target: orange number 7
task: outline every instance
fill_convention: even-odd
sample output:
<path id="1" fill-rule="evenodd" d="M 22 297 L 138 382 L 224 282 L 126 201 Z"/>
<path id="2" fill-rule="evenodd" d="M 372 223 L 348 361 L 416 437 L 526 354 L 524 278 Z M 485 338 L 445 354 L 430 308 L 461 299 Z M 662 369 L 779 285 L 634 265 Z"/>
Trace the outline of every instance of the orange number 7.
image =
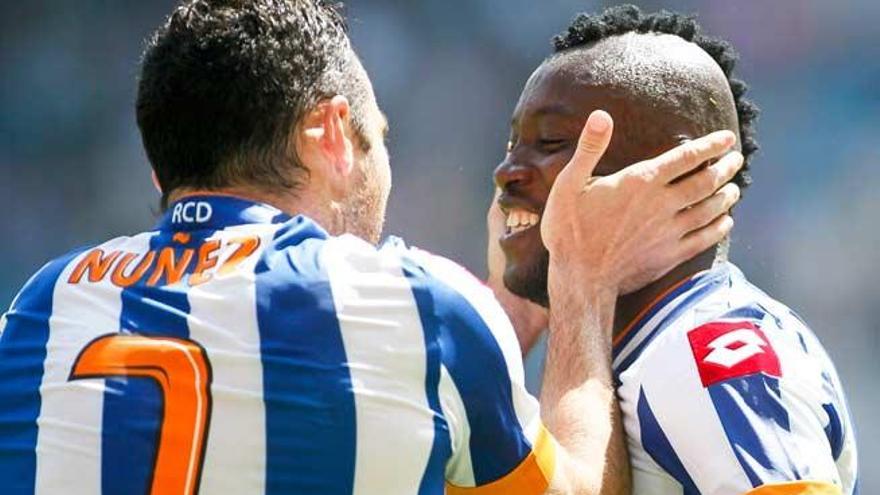
<path id="1" fill-rule="evenodd" d="M 83 349 L 72 368 L 69 380 L 118 376 L 149 377 L 157 382 L 163 393 L 163 411 L 157 455 L 150 491 L 150 495 L 195 495 L 198 491 L 211 409 L 211 369 L 205 350 L 197 343 L 184 339 L 117 334 L 109 334 L 95 339 Z"/>

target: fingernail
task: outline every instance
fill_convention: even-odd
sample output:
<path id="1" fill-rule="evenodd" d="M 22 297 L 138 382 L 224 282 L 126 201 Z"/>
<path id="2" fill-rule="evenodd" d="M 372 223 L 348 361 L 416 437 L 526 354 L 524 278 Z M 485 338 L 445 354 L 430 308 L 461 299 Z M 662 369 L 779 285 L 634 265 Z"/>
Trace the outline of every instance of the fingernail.
<path id="1" fill-rule="evenodd" d="M 736 143 L 736 135 L 733 131 L 728 131 L 726 136 L 726 140 L 729 144 L 731 146 Z"/>
<path id="2" fill-rule="evenodd" d="M 609 126 L 608 119 L 605 115 L 601 115 L 605 112 L 596 111 L 589 117 L 588 126 L 589 130 L 596 133 L 601 133 L 606 131 Z"/>

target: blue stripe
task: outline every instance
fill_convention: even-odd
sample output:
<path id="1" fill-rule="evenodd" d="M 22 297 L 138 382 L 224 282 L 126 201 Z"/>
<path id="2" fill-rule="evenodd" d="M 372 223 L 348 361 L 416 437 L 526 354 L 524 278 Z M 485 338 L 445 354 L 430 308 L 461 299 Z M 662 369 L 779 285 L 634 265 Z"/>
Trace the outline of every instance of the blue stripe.
<path id="1" fill-rule="evenodd" d="M 783 438 L 790 430 L 790 420 L 782 400 L 778 379 L 764 374 L 755 374 L 728 380 L 708 387 L 708 391 L 728 440 L 740 464 L 754 487 L 771 482 L 801 480 L 801 474 L 792 460 L 799 457 L 789 452 L 791 448 Z"/>
<path id="2" fill-rule="evenodd" d="M 353 488 L 356 457 L 356 426 L 355 403 L 345 350 L 327 275 L 319 260 L 319 254 L 327 235 L 312 223 L 298 216 L 279 228 L 271 245 L 266 248 L 255 268 L 257 313 L 261 343 L 267 443 L 266 448 L 266 495 L 285 495 L 293 493 L 350 494 Z"/>
<path id="3" fill-rule="evenodd" d="M 750 305 L 746 305 L 727 312 L 717 318 L 718 319 L 749 319 L 758 322 L 762 321 L 767 314 L 764 310 L 757 306 Z"/>
<path id="4" fill-rule="evenodd" d="M 836 404 L 841 402 L 840 396 L 835 387 L 831 376 L 826 369 L 820 373 L 823 380 L 823 391 L 825 395 L 822 406 L 828 417 L 828 423 L 824 428 L 825 433 L 832 451 L 832 455 L 835 461 L 839 458 L 842 452 L 844 444 L 844 432 L 842 420 L 837 408 Z"/>
<path id="5" fill-rule="evenodd" d="M 425 274 L 408 259 L 403 258 L 403 271 L 410 283 L 418 309 L 426 345 L 426 374 L 425 387 L 428 404 L 434 414 L 434 437 L 427 465 L 421 480 L 418 495 L 442 495 L 445 491 L 445 466 L 452 452 L 450 435 L 448 425 L 443 415 L 439 397 L 439 386 L 441 362 L 440 325 L 436 318 L 431 294 L 425 280 Z"/>
<path id="6" fill-rule="evenodd" d="M 832 454 L 834 461 L 838 460 L 842 452 L 843 446 L 843 428 L 841 420 L 834 405 L 830 403 L 826 403 L 821 406 L 828 416 L 829 422 L 824 428 L 825 433 L 830 445 Z"/>
<path id="7" fill-rule="evenodd" d="M 453 288 L 432 277 L 427 277 L 424 282 L 430 293 L 430 303 L 439 335 L 443 363 L 446 367 L 462 398 L 470 428 L 469 444 L 475 481 L 478 486 L 500 479 L 519 465 L 531 452 L 531 446 L 520 425 L 514 409 L 510 376 L 503 354 L 491 331 L 471 304 Z"/>
<path id="8" fill-rule="evenodd" d="M 657 335 L 663 331 L 666 327 L 707 296 L 711 294 L 714 289 L 720 285 L 723 279 L 717 278 L 701 286 L 683 299 L 678 305 L 657 324 L 653 328 L 647 336 L 640 342 L 638 346 L 627 355 L 615 369 L 615 374 L 618 375 L 627 369 L 640 355 L 643 351 Z"/>
<path id="9" fill-rule="evenodd" d="M 23 288 L 15 303 L 6 316 L 6 325 L 0 337 L 0 428 L 0 478 L 4 495 L 33 495 L 35 488 L 36 462 L 36 448 L 38 433 L 37 421 L 41 405 L 40 389 L 46 356 L 46 347 L 50 333 L 49 320 L 52 313 L 54 288 L 65 267 L 84 250 L 78 250 L 47 264 Z"/>
<path id="10" fill-rule="evenodd" d="M 163 413 L 163 398 L 159 386 L 153 379 L 141 377 L 115 377 L 106 379 L 102 425 L 102 494 L 107 495 L 149 494 L 158 448 L 158 441 Z M 170 286 L 157 285 L 152 287 L 146 285 L 148 277 L 144 277 L 137 283 L 121 292 L 122 307 L 119 324 L 120 332 L 149 336 L 161 336 L 181 338 L 189 338 L 187 319 L 190 308 L 186 293 L 187 285 L 183 282 Z M 158 250 L 170 246 L 175 250 L 175 259 L 181 259 L 185 246 L 172 241 L 173 232 L 161 232 L 150 239 L 149 250 Z M 214 231 L 202 231 L 194 234 L 188 246 L 197 246 Z M 187 268 L 187 274 L 196 267 L 193 259 Z M 132 262 L 131 267 L 140 262 L 139 258 Z"/>
<path id="11" fill-rule="evenodd" d="M 637 407 L 637 413 L 639 421 L 641 442 L 644 449 L 656 463 L 680 483 L 684 490 L 683 495 L 700 495 L 699 490 L 682 463 L 659 424 L 651 408 L 643 388 L 641 387 Z"/>
<path id="12" fill-rule="evenodd" d="M 799 329 L 795 329 L 795 332 L 797 336 L 802 349 L 805 353 L 809 353 L 809 351 L 803 334 Z"/>

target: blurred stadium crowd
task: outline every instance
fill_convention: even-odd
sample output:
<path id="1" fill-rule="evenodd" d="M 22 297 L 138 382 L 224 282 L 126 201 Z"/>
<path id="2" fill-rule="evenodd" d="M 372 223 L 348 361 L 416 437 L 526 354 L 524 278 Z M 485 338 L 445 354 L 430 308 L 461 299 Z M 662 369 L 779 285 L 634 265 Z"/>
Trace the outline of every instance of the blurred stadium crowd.
<path id="1" fill-rule="evenodd" d="M 649 10 L 664 8 L 697 13 L 706 31 L 732 41 L 743 57 L 736 72 L 751 85 L 750 95 L 763 109 L 758 131 L 762 149 L 753 166 L 754 183 L 738 210 L 731 257 L 755 283 L 800 312 L 821 338 L 839 367 L 859 430 L 863 493 L 879 493 L 880 430 L 880 296 L 875 284 L 880 278 L 880 152 L 877 142 L 880 120 L 880 32 L 876 25 L 880 4 L 873 0 L 718 1 L 674 0 L 634 2 Z M 172 8 L 173 0 L 40 0 L 28 3 L 3 0 L 0 23 L 0 198 L 4 212 L 0 294 L 4 306 L 40 264 L 76 246 L 149 228 L 159 205 L 134 121 L 133 104 L 139 56 L 146 36 Z M 390 147 L 395 182 L 386 232 L 462 262 L 480 275 L 484 272 L 485 212 L 491 193 L 490 173 L 504 153 L 510 115 L 524 80 L 550 50 L 550 37 L 562 29 L 577 11 L 595 11 L 611 3 L 581 0 L 352 0 L 347 7 L 353 40 L 375 84 L 379 101 L 391 123 Z"/>

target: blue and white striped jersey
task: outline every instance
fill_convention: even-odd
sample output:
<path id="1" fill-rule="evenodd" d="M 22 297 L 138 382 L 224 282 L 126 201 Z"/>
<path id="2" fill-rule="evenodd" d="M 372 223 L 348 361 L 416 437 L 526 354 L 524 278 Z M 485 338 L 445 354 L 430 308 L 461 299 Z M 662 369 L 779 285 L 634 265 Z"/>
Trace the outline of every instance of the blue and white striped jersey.
<path id="1" fill-rule="evenodd" d="M 0 323 L 0 484 L 5 495 L 333 494 L 543 493 L 554 470 L 554 441 L 541 424 L 537 401 L 525 391 L 520 351 L 511 325 L 490 291 L 458 265 L 391 240 L 378 249 L 353 236 L 331 237 L 306 217 L 292 218 L 271 207 L 228 196 L 197 195 L 173 204 L 155 231 L 114 239 L 51 261 L 26 284 Z"/>
<path id="2" fill-rule="evenodd" d="M 736 267 L 726 262 L 691 278 L 673 288 L 643 312 L 615 342 L 614 365 L 632 462 L 635 495 L 682 494 L 692 495 L 789 494 L 857 494 L 857 454 L 852 422 L 841 385 L 833 364 L 814 334 L 792 311 L 750 284 Z"/>

